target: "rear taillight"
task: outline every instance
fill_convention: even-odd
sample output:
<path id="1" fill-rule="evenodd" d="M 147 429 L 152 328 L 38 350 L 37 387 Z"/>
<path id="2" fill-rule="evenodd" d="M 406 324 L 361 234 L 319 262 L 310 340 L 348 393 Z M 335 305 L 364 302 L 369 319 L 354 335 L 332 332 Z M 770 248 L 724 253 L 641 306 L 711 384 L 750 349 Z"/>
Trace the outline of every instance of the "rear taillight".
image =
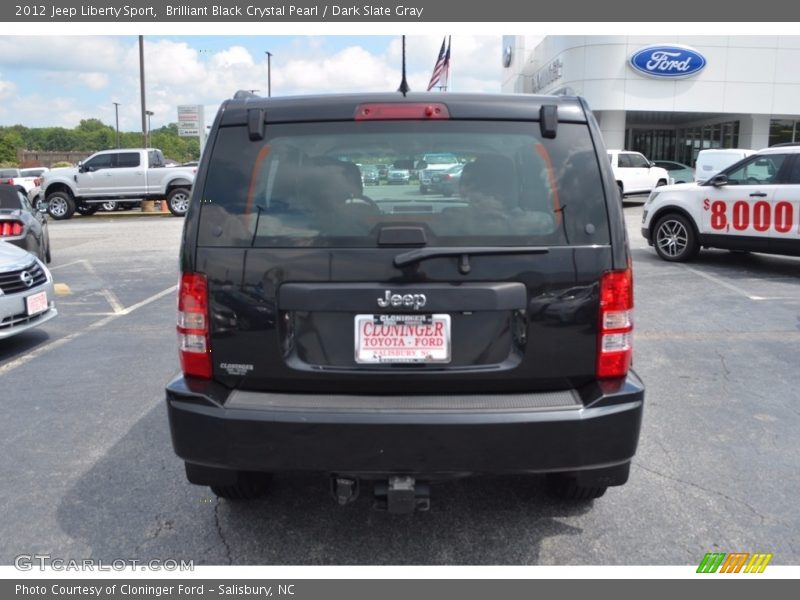
<path id="1" fill-rule="evenodd" d="M 208 288 L 206 275 L 197 273 L 182 273 L 178 293 L 178 319 L 177 328 L 179 343 L 179 353 L 182 370 L 184 375 L 210 379 L 212 374 L 209 334 L 208 309 Z"/>
<path id="2" fill-rule="evenodd" d="M 34 186 L 36 187 L 40 187 L 42 182 L 42 178 L 40 177 L 36 177 L 34 180 Z"/>
<path id="3" fill-rule="evenodd" d="M 0 224 L 0 238 L 7 237 L 16 237 L 22 235 L 24 230 L 24 226 L 22 222 L 16 221 L 2 221 Z"/>
<path id="4" fill-rule="evenodd" d="M 607 272 L 602 276 L 600 284 L 600 309 L 599 336 L 596 375 L 601 379 L 626 377 L 631 364 L 632 354 L 633 304 L 633 290 L 632 271 L 630 267 L 624 271 Z"/>
<path id="5" fill-rule="evenodd" d="M 12 178 L 7 178 L 9 179 L 0 180 L 0 183 L 8 184 L 9 185 L 14 185 L 14 179 Z"/>

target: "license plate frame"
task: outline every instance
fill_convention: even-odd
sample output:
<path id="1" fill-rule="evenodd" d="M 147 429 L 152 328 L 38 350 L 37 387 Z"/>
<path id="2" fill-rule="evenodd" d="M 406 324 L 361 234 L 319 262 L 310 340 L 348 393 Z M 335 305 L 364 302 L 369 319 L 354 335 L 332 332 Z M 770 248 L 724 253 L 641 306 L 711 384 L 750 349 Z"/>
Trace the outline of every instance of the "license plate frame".
<path id="1" fill-rule="evenodd" d="M 446 364 L 451 362 L 452 355 L 451 319 L 449 314 L 356 314 L 354 320 L 354 356 L 356 364 Z M 392 331 L 388 329 L 394 326 L 399 327 Z"/>
<path id="2" fill-rule="evenodd" d="M 27 316 L 33 316 L 45 312 L 48 308 L 47 292 L 44 291 L 25 297 L 26 310 Z"/>

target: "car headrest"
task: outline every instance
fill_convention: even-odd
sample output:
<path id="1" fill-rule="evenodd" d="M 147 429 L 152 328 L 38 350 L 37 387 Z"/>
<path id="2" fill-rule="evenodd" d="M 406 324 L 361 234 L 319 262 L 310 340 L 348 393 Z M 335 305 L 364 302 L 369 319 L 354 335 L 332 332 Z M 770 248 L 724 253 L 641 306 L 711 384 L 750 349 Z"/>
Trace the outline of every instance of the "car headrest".
<path id="1" fill-rule="evenodd" d="M 479 157 L 474 161 L 465 165 L 461 175 L 460 185 L 462 190 L 466 192 L 470 191 L 494 196 L 505 204 L 514 203 L 515 175 L 513 163 L 509 158 L 499 155 L 485 155 Z"/>

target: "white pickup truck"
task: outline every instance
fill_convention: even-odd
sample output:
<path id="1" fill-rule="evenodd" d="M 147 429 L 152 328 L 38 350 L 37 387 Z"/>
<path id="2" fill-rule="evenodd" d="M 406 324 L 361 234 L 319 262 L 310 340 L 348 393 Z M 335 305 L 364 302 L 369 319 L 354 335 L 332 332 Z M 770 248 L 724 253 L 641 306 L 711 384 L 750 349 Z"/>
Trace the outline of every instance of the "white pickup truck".
<path id="1" fill-rule="evenodd" d="M 29 176 L 21 170 L 16 168 L 2 168 L 0 171 L 0 183 L 3 183 L 15 186 L 21 192 L 26 196 L 36 185 L 37 176 Z"/>
<path id="2" fill-rule="evenodd" d="M 170 211 L 177 216 L 184 216 L 188 209 L 191 188 L 197 167 L 185 168 L 166 167 L 163 153 L 155 148 L 141 149 L 119 149 L 97 152 L 78 164 L 75 168 L 53 169 L 43 174 L 41 187 L 47 206 L 47 212 L 56 220 L 71 218 L 75 212 L 86 215 L 95 213 L 103 203 L 111 200 L 140 199 L 166 199 Z"/>

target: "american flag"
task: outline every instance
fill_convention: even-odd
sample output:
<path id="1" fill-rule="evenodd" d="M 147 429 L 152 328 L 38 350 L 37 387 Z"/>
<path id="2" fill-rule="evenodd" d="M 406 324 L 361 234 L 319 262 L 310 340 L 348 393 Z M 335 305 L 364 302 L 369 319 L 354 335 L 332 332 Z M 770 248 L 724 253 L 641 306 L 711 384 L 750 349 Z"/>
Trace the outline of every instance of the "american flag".
<path id="1" fill-rule="evenodd" d="M 447 40 L 443 39 L 442 45 L 427 89 L 428 92 L 438 84 L 444 74 L 444 85 L 439 87 L 446 87 L 449 73 L 450 57 L 450 40 L 448 36 Z"/>

